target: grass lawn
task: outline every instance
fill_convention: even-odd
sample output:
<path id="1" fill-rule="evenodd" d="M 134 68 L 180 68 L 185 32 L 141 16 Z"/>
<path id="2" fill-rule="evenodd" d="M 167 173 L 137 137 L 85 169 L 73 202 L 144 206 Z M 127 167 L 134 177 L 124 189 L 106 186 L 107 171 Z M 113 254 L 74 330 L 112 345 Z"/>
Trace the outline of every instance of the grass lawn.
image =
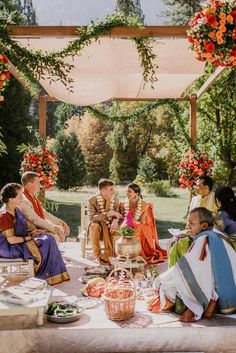
<path id="1" fill-rule="evenodd" d="M 178 189 L 173 190 L 178 196 L 175 198 L 157 197 L 151 194 L 143 193 L 144 200 L 153 203 L 156 222 L 160 239 L 163 238 L 168 238 L 172 236 L 168 233 L 168 228 L 183 228 L 185 225 L 184 217 L 187 211 L 189 196 L 188 192 Z M 78 232 L 78 226 L 80 225 L 81 211 L 81 203 L 86 203 L 86 200 L 97 192 L 96 188 L 83 187 L 78 191 L 74 192 L 53 190 L 47 191 L 46 196 L 49 201 L 50 212 L 66 221 L 71 226 L 71 235 L 76 236 Z M 119 186 L 117 190 L 120 199 L 125 199 L 125 192 L 126 188 Z"/>

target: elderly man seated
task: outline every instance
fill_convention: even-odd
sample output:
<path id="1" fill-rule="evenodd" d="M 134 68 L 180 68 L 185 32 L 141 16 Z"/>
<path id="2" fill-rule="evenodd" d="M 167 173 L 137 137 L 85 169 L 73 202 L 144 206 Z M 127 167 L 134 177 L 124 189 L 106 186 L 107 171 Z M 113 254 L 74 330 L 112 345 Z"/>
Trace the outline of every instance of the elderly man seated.
<path id="1" fill-rule="evenodd" d="M 213 179 L 206 175 L 204 175 L 197 178 L 196 183 L 196 193 L 197 195 L 192 198 L 189 208 L 189 213 L 193 209 L 199 207 L 203 207 L 209 210 L 215 215 L 218 209 L 215 200 L 215 193 L 212 191 L 213 187 Z M 190 246 L 192 241 L 191 236 L 188 231 L 188 226 L 186 229 L 176 236 L 169 241 L 168 248 L 169 246 L 168 265 L 169 267 L 173 266 L 178 260 L 182 256 L 186 253 Z"/>
<path id="2" fill-rule="evenodd" d="M 179 320 L 186 322 L 196 321 L 204 315 L 209 318 L 217 305 L 221 313 L 229 314 L 234 312 L 236 308 L 236 253 L 230 241 L 227 237 L 212 230 L 213 226 L 213 217 L 210 211 L 205 208 L 200 207 L 191 210 L 188 220 L 188 228 L 194 241 L 186 254 L 180 258 L 176 264 L 166 272 L 162 274 L 155 280 L 154 285 L 158 290 L 159 295 L 149 303 L 149 310 L 157 312 L 172 308 L 181 299 L 186 308 Z"/>
<path id="3" fill-rule="evenodd" d="M 40 181 L 39 177 L 36 173 L 32 172 L 25 172 L 22 176 L 21 180 L 23 187 L 23 199 L 21 203 L 18 207 L 22 213 L 23 213 L 27 220 L 34 224 L 38 228 L 49 231 L 53 235 L 57 242 L 62 242 L 65 240 L 65 236 L 69 234 L 70 230 L 68 225 L 62 220 L 56 217 L 48 212 L 44 209 L 36 196 L 40 189 Z"/>

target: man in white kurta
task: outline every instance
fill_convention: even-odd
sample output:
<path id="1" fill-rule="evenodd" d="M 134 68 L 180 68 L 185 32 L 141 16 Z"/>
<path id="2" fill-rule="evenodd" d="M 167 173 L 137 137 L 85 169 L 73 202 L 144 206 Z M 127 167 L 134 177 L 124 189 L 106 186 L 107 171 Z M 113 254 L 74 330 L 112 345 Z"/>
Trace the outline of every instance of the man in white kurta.
<path id="1" fill-rule="evenodd" d="M 33 172 L 25 172 L 22 176 L 22 184 L 24 188 L 23 196 L 23 200 L 19 207 L 21 211 L 25 216 L 27 220 L 34 224 L 36 227 L 47 231 L 53 234 L 57 241 L 62 242 L 65 240 L 65 236 L 69 234 L 70 230 L 68 225 L 62 220 L 56 217 L 48 212 L 40 205 L 38 199 L 37 201 L 36 195 L 39 191 L 40 187 L 40 180 L 37 174 Z"/>
<path id="2" fill-rule="evenodd" d="M 217 212 L 217 206 L 215 202 L 215 194 L 212 190 L 213 186 L 213 181 L 211 177 L 207 176 L 199 176 L 196 182 L 196 191 L 197 195 L 192 198 L 189 210 L 190 211 L 195 208 L 200 207 L 204 207 L 211 211 L 213 214 Z"/>
<path id="3" fill-rule="evenodd" d="M 160 275 L 155 281 L 154 285 L 159 291 L 159 298 L 151 303 L 150 310 L 155 311 L 159 311 L 163 308 L 167 307 L 169 303 L 175 304 L 176 296 L 180 297 L 187 308 L 186 313 L 179 320 L 188 322 L 198 320 L 209 307 L 210 303 L 219 301 L 219 308 L 222 313 L 231 313 L 235 311 L 236 307 L 236 253 L 228 238 L 212 231 L 213 225 L 213 218 L 211 212 L 204 208 L 196 208 L 190 212 L 188 220 L 188 228 L 194 240 L 192 245 L 186 254 L 180 258 L 176 264 L 166 272 Z"/>

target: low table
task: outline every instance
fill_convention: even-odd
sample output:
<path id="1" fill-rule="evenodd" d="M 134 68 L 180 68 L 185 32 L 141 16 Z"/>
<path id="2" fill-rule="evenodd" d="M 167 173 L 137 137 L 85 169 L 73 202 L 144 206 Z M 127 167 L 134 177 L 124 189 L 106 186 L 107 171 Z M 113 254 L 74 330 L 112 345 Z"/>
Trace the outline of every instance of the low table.
<path id="1" fill-rule="evenodd" d="M 113 267 L 116 268 L 123 268 L 127 269 L 133 274 L 138 271 L 143 272 L 146 264 L 146 262 L 142 256 L 138 256 L 138 257 L 131 259 L 121 259 L 118 257 L 111 257 L 109 258 L 111 265 L 115 266 Z"/>
<path id="2" fill-rule="evenodd" d="M 0 301 L 0 317 L 2 316 L 6 317 L 7 316 L 28 315 L 32 315 L 35 317 L 35 321 L 37 326 L 42 326 L 44 319 L 44 309 L 47 304 L 53 289 L 53 288 L 48 286 L 43 296 L 40 300 L 30 303 L 26 305 L 20 305 L 11 303 L 4 301 Z M 33 276 L 22 275 L 18 275 L 14 276 L 10 275 L 11 276 L 6 276 L 4 281 L 0 283 L 1 291 L 11 286 L 16 285 Z"/>
<path id="3" fill-rule="evenodd" d="M 12 259 L 10 259 L 0 258 L 0 275 L 3 276 L 28 275 L 29 277 L 33 277 L 34 275 L 34 262 L 32 259 L 24 260 L 20 258 Z"/>

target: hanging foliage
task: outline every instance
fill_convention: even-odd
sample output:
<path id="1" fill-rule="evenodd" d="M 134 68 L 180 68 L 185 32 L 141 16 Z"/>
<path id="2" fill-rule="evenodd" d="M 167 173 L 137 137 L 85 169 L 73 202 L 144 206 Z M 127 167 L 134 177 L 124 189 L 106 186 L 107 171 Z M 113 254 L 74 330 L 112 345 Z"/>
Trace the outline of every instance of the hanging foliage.
<path id="1" fill-rule="evenodd" d="M 95 117 L 106 122 L 132 121 L 137 119 L 144 114 L 148 113 L 158 107 L 164 105 L 169 104 L 173 107 L 178 110 L 179 109 L 177 101 L 173 99 L 163 99 L 152 102 L 153 103 L 148 103 L 141 107 L 136 109 L 130 113 L 128 114 L 114 115 L 110 115 L 109 112 L 106 112 L 105 109 L 102 111 L 94 106 L 90 106 L 86 107 L 86 110 L 93 114 Z"/>
<path id="2" fill-rule="evenodd" d="M 102 111 L 93 106 L 86 107 L 86 110 L 92 114 L 97 118 L 105 122 L 125 122 L 123 121 L 131 122 L 135 121 L 142 116 L 161 106 L 166 105 L 172 110 L 175 116 L 178 126 L 181 131 L 185 141 L 190 148 L 194 148 L 193 143 L 187 131 L 186 132 L 186 127 L 184 122 L 182 118 L 182 112 L 180 103 L 175 99 L 162 99 L 152 102 L 153 103 L 148 103 L 141 107 L 136 109 L 129 114 L 113 115 L 108 113 L 110 112 L 104 109 Z"/>
<path id="3" fill-rule="evenodd" d="M 65 63 L 64 60 L 67 56 L 72 58 L 80 53 L 83 48 L 89 46 L 93 40 L 97 41 L 102 36 L 110 33 L 113 28 L 126 26 L 142 28 L 142 24 L 137 17 L 129 16 L 127 17 L 121 14 L 114 14 L 108 17 L 103 21 L 97 24 L 92 23 L 86 27 L 79 27 L 76 32 L 79 38 L 70 42 L 65 48 L 59 51 L 49 52 L 44 52 L 41 50 L 32 50 L 24 48 L 16 41 L 10 37 L 7 31 L 7 25 L 14 23 L 14 14 L 7 15 L 0 11 L 0 52 L 6 55 L 19 70 L 29 82 L 34 82 L 49 76 L 51 83 L 59 78 L 69 91 L 73 90 L 73 79 L 68 75 L 73 67 L 73 64 Z M 147 38 L 131 38 L 136 44 L 143 72 L 143 78 L 145 82 L 151 81 L 152 86 L 156 79 L 155 72 L 157 67 L 155 63 L 156 55 L 152 52 L 151 41 Z"/>

